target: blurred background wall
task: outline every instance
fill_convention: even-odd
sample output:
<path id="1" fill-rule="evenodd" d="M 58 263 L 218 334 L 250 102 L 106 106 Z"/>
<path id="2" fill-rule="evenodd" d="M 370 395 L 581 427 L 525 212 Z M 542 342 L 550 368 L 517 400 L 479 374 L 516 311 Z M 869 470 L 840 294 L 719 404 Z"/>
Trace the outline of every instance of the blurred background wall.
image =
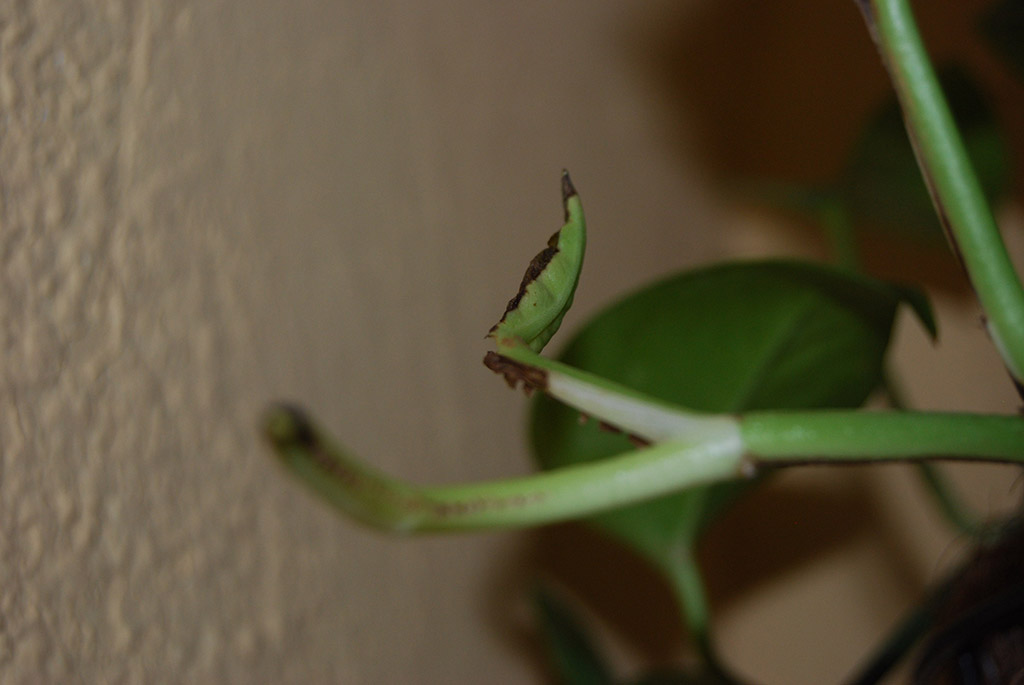
<path id="1" fill-rule="evenodd" d="M 621 552 L 575 525 L 532 532 L 400 540 L 373 535 L 340 518 L 278 471 L 256 431 L 266 403 L 284 397 L 308 406 L 353 449 L 387 470 L 424 482 L 494 478 L 531 470 L 523 432 L 525 401 L 481 367 L 485 333 L 502 312 L 529 259 L 560 222 L 558 172 L 571 169 L 591 225 L 587 265 L 567 331 L 617 295 L 672 270 L 739 255 L 820 254 L 813 232 L 735 201 L 727 182 L 766 174 L 814 181 L 835 172 L 863 117 L 885 92 L 885 79 L 853 3 L 633 2 L 543 3 L 166 0 L 6 0 L 0 8 L 0 682 L 536 682 L 545 678 L 529 635 L 527 592 L 539 574 L 573 585 L 624 668 L 681 659 L 683 634 L 666 590 Z M 793 472 L 722 520 L 705 550 L 723 650 L 740 671 L 767 683 L 837 681 L 960 549 L 904 468 Z M 908 320 L 901 324 L 894 353 L 912 401 L 927 408 L 1013 411 L 1018 404 L 978 323 L 978 310 L 945 256 L 932 258 L 943 342 L 933 348 Z M 974 52 L 963 28 L 981 3 L 949 3 L 924 17 L 938 49 Z M 1020 495 L 1005 470 L 959 469 L 973 504 L 991 513 Z M 1009 237 L 1020 255 L 1019 216 L 1009 210 Z"/>

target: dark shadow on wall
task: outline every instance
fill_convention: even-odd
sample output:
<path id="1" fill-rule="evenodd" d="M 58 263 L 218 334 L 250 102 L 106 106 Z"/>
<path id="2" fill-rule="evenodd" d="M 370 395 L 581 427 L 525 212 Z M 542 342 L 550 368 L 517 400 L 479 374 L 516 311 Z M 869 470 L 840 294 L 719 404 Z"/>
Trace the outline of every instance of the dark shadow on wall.
<path id="1" fill-rule="evenodd" d="M 853 0 L 822 2 L 815 0 L 751 3 L 738 0 L 679 4 L 661 13 L 642 14 L 613 39 L 642 75 L 652 75 L 669 127 L 678 119 L 693 122 L 695 147 L 705 164 L 726 179 L 769 177 L 812 182 L 826 180 L 837 172 L 865 117 L 890 90 L 888 79 Z M 915 13 L 930 51 L 938 63 L 954 58 L 972 66 L 1002 102 L 1014 97 L 1005 93 L 1014 86 L 1007 82 L 975 29 L 979 12 L 990 4 L 989 0 L 965 0 L 961 2 L 914 3 Z M 692 156 L 694 148 L 680 152 Z"/>
<path id="2" fill-rule="evenodd" d="M 812 0 L 755 3 L 730 0 L 682 5 L 662 16 L 645 16 L 619 38 L 626 55 L 642 73 L 654 75 L 657 92 L 666 111 L 666 126 L 671 128 L 673 120 L 691 120 L 696 150 L 707 166 L 726 179 L 757 177 L 782 177 L 813 181 L 824 179 L 838 168 L 842 153 L 871 98 L 884 91 L 886 82 L 853 2 L 819 2 Z"/>
<path id="3" fill-rule="evenodd" d="M 665 140 L 680 147 L 680 156 L 696 156 L 725 191 L 765 181 L 822 185 L 837 177 L 866 120 L 892 89 L 855 3 L 808 0 L 757 3 L 725 1 L 669 4 L 656 11 L 641 15 L 612 39 L 643 79 L 652 83 L 653 103 L 663 114 Z M 1024 167 L 1024 128 L 1017 123 L 1024 108 L 1024 88 L 995 56 L 978 31 L 980 13 L 991 4 L 991 0 L 966 0 L 962 2 L 914 3 L 914 10 L 927 44 L 937 64 L 955 61 L 966 66 L 979 81 L 1004 125 L 1018 170 Z M 868 271 L 881 277 L 916 282 L 964 297 L 972 296 L 966 280 L 941 239 L 922 251 L 920 243 L 888 231 L 864 231 L 861 248 Z M 805 237 L 817 231 L 805 218 L 789 216 L 791 229 Z M 686 136 L 680 136 L 680 121 L 688 122 Z M 751 199 L 741 191 L 736 193 L 739 203 Z M 1018 198 L 1022 180 L 1018 173 Z"/>

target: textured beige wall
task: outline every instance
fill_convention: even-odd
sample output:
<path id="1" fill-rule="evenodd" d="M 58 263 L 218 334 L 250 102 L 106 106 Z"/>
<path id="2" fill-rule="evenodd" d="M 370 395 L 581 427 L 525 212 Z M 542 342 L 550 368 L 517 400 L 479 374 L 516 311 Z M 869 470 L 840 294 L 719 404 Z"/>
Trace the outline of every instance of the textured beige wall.
<path id="1" fill-rule="evenodd" d="M 686 108 L 663 97 L 664 84 L 643 56 L 667 23 L 689 13 L 687 3 L 477 3 L 173 0 L 0 0 L 0 545 L 0 682 L 532 682 L 540 676 L 516 637 L 531 560 L 546 554 L 542 537 L 509 534 L 399 541 L 374 536 L 343 521 L 280 474 L 256 436 L 257 416 L 269 400 L 286 397 L 308 405 L 352 447 L 384 467 L 418 480 L 464 480 L 527 472 L 521 429 L 523 401 L 482 369 L 483 340 L 529 258 L 559 221 L 558 172 L 571 168 L 591 219 L 591 244 L 583 285 L 567 327 L 648 275 L 734 253 L 785 249 L 786 231 L 724 207 L 692 155 Z M 847 669 L 920 581 L 932 577 L 949 538 L 927 511 L 896 516 L 892 534 L 853 536 L 856 543 L 745 593 L 722 587 L 723 648 L 745 669 L 777 682 L 819 682 Z M 941 351 L 931 352 L 913 329 L 901 334 L 899 358 L 923 363 L 910 379 L 912 397 L 941 408 L 1008 408 L 1014 402 L 974 320 L 973 305 L 953 297 L 942 312 L 962 322 Z M 903 476 L 867 491 L 879 478 L 851 476 L 883 520 L 911 487 Z M 850 630 L 803 655 L 837 620 L 815 609 L 844 594 Z M 978 501 L 986 507 L 1008 496 L 1005 481 L 980 478 Z M 892 558 L 902 544 L 912 546 L 912 569 L 892 582 Z M 709 563 L 721 572 L 736 564 L 728 546 L 711 547 Z M 851 478 L 811 474 L 812 487 L 842 488 Z M 646 653 L 634 645 L 618 650 L 625 664 Z M 791 610 L 808 621 L 791 629 Z"/>

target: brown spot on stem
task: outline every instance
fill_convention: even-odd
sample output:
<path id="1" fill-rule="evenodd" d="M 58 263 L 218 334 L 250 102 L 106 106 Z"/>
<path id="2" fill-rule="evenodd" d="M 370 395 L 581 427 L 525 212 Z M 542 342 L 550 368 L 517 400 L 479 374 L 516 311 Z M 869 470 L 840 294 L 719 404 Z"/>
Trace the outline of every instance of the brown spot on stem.
<path id="1" fill-rule="evenodd" d="M 654 443 L 638 435 L 631 433 L 625 433 L 630 442 L 634 447 L 641 448 L 647 447 Z"/>
<path id="2" fill-rule="evenodd" d="M 524 389 L 528 394 L 534 390 L 545 391 L 547 387 L 547 374 L 544 370 L 515 361 L 492 351 L 487 353 L 483 361 L 486 367 L 496 373 L 503 375 L 509 387 L 515 389 L 518 383 L 522 383 Z"/>
<path id="3" fill-rule="evenodd" d="M 334 478 L 353 490 L 362 489 L 370 491 L 375 490 L 372 486 L 377 485 L 376 490 L 380 490 L 380 484 L 366 479 L 362 474 L 333 458 L 324 448 L 318 441 L 309 448 L 309 456 L 313 464 L 324 473 Z"/>
<path id="4" fill-rule="evenodd" d="M 497 512 L 520 508 L 541 502 L 546 498 L 540 491 L 535 493 L 520 493 L 504 497 L 490 498 L 483 497 L 451 502 L 435 503 L 431 508 L 433 515 L 444 518 L 454 518 L 478 515 L 488 512 Z"/>
<path id="5" fill-rule="evenodd" d="M 601 420 L 598 424 L 599 429 L 608 432 L 622 434 L 626 436 L 634 447 L 641 448 L 652 445 L 651 441 L 637 434 L 627 432 L 619 427 L 605 421 Z"/>

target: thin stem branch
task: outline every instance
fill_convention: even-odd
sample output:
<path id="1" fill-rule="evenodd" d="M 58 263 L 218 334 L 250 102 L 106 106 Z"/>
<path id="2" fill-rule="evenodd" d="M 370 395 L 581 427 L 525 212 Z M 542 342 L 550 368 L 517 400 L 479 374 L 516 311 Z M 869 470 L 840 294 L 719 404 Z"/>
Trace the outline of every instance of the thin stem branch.
<path id="1" fill-rule="evenodd" d="M 917 465 L 919 475 L 937 507 L 948 523 L 956 530 L 972 538 L 980 538 L 985 531 L 985 524 L 964 504 L 950 481 L 946 478 L 939 465 L 929 462 L 923 462 Z"/>
<path id="2" fill-rule="evenodd" d="M 529 389 L 540 390 L 586 415 L 602 420 L 622 431 L 648 442 L 654 442 L 683 437 L 692 440 L 735 434 L 737 422 L 732 417 L 694 412 L 650 396 L 596 375 L 545 357 L 514 341 L 499 341 L 500 359 L 514 363 L 501 369 L 510 383 L 524 382 Z"/>
<path id="3" fill-rule="evenodd" d="M 694 556 L 692 547 L 689 541 L 682 541 L 666 560 L 668 566 L 663 568 L 668 575 L 682 610 L 683 618 L 691 637 L 695 643 L 707 669 L 723 684 L 738 685 L 743 681 L 730 672 L 721 659 L 714 644 L 711 633 L 711 615 L 701 571 Z"/>
<path id="4" fill-rule="evenodd" d="M 1008 255 L 991 210 L 987 203 L 923 45 L 907 0 L 859 0 L 867 21 L 889 71 L 903 110 L 908 132 L 934 204 L 953 247 L 959 256 L 986 314 L 988 331 L 1019 390 L 1024 394 L 1024 289 Z"/>

